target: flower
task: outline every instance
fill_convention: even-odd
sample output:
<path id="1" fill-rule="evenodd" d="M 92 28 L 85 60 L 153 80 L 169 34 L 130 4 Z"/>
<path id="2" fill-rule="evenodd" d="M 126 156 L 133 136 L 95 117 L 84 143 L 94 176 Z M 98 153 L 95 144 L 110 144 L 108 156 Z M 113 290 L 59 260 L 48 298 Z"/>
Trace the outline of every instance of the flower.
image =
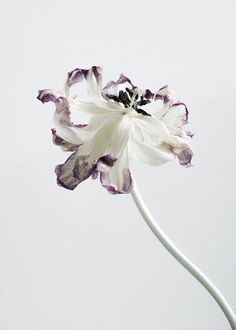
<path id="1" fill-rule="evenodd" d="M 68 73 L 63 93 L 48 89 L 40 90 L 37 98 L 43 103 L 51 101 L 55 103 L 56 109 L 54 115 L 55 128 L 52 129 L 53 143 L 61 147 L 63 151 L 72 152 L 64 164 L 57 165 L 55 170 L 57 177 L 57 182 L 60 186 L 72 190 L 80 183 L 89 177 L 95 179 L 99 176 L 102 185 L 112 194 L 130 193 L 132 186 L 132 179 L 129 167 L 130 159 L 153 165 L 160 165 L 172 160 L 177 156 L 181 165 L 189 167 L 193 153 L 191 145 L 191 134 L 184 131 L 183 126 L 188 122 L 188 110 L 184 103 L 174 101 L 174 95 L 166 85 L 155 93 L 147 89 L 143 91 L 134 85 L 129 78 L 121 74 L 117 81 L 111 81 L 102 89 L 102 68 L 95 66 L 89 69 L 76 69 Z M 91 115 L 88 124 L 81 125 L 73 124 L 70 118 L 70 108 L 75 108 L 84 113 Z M 87 82 L 89 101 L 82 100 L 78 95 L 71 96 L 71 87 L 84 80 Z M 155 101 L 160 101 L 163 105 L 160 111 L 152 114 L 143 109 L 146 104 L 155 105 Z"/>

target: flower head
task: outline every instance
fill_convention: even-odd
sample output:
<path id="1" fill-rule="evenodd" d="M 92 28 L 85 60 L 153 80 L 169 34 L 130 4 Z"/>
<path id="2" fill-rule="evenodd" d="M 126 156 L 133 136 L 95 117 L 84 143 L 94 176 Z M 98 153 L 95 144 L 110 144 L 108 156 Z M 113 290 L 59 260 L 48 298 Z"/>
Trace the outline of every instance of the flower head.
<path id="1" fill-rule="evenodd" d="M 190 166 L 192 156 L 191 134 L 184 131 L 183 127 L 188 121 L 188 110 L 184 103 L 175 101 L 173 94 L 166 85 L 155 93 L 147 89 L 143 91 L 134 85 L 129 78 L 121 74 L 117 81 L 110 81 L 106 86 L 102 88 L 102 71 L 100 67 L 94 66 L 88 70 L 84 69 L 76 69 L 68 73 L 63 94 L 48 89 L 39 91 L 38 98 L 43 103 L 51 101 L 55 103 L 56 109 L 54 115 L 55 128 L 52 129 L 53 143 L 61 147 L 63 151 L 72 152 L 65 163 L 56 166 L 57 183 L 62 187 L 72 190 L 81 182 L 90 177 L 95 179 L 99 176 L 102 184 L 111 194 L 129 193 L 132 188 L 132 179 L 129 167 L 130 160 L 135 160 L 152 165 L 161 165 L 177 157 L 181 165 Z M 84 101 L 77 95 L 71 96 L 71 87 L 85 80 L 88 88 L 89 101 Z M 87 124 L 73 124 L 70 118 L 70 108 L 74 108 L 91 116 Z M 153 114 L 144 109 L 147 104 L 154 104 L 159 100 L 163 105 L 160 111 Z"/>

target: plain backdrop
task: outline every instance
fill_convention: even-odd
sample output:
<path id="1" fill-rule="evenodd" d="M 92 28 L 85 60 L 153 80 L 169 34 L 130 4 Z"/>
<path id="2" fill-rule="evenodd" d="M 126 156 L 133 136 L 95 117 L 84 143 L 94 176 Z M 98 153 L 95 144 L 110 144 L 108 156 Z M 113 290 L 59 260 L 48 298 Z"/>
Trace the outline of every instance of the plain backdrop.
<path id="1" fill-rule="evenodd" d="M 42 105 L 36 98 L 38 89 L 51 88 L 61 90 L 67 72 L 77 67 L 88 68 L 94 64 L 104 67 L 104 82 L 117 78 L 121 72 L 128 75 L 139 88 L 155 90 L 168 83 L 175 91 L 178 99 L 187 103 L 190 111 L 190 129 L 195 133 L 193 144 L 195 152 L 192 169 L 183 168 L 175 161 L 157 168 L 133 163 L 133 173 L 147 203 L 160 225 L 181 250 L 207 274 L 223 293 L 231 305 L 236 310 L 235 280 L 236 276 L 235 219 L 236 176 L 235 171 L 236 159 L 235 142 L 236 104 L 235 99 L 236 77 L 236 0 L 172 1 L 168 0 L 126 1 L 81 1 L 44 1 L 28 0 L 14 1 L 2 0 L 0 7 L 0 94 L 1 110 L 0 135 L 1 139 L 0 186 L 0 330 L 227 330 L 231 329 L 222 312 L 203 287 L 166 252 L 147 227 L 135 207 L 130 195 L 113 196 L 108 194 L 98 181 L 87 180 L 72 192 L 56 186 L 54 166 L 64 162 L 67 155 L 51 143 L 52 116 L 54 108 L 52 104 Z"/>

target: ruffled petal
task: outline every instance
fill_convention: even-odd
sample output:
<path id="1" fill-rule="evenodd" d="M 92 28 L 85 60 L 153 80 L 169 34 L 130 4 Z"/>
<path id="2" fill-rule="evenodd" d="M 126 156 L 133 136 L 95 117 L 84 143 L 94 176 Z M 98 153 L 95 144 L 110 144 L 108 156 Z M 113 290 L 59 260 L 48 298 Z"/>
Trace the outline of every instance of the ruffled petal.
<path id="1" fill-rule="evenodd" d="M 153 101 L 159 100 L 163 101 L 164 104 L 172 104 L 172 103 L 174 99 L 174 93 L 169 88 L 167 84 L 166 86 L 165 86 L 161 88 L 155 93 L 154 93 L 148 89 L 144 90 L 143 93 L 143 97 L 144 97 L 149 100 L 155 100 Z"/>
<path id="2" fill-rule="evenodd" d="M 95 98 L 100 96 L 101 92 L 102 78 L 102 71 L 101 67 L 97 66 L 94 66 L 89 69 L 81 69 L 77 68 L 72 71 L 68 73 L 67 78 L 65 85 L 65 92 L 66 96 L 69 96 L 69 89 L 74 85 L 79 82 L 81 82 L 85 79 L 87 80 L 88 88 L 89 95 L 95 97 Z"/>
<path id="3" fill-rule="evenodd" d="M 60 146 L 63 151 L 75 151 L 79 148 L 80 144 L 73 144 L 66 141 L 57 134 L 56 129 L 52 128 L 54 129 L 51 129 L 52 135 L 52 139 L 54 144 L 58 146 Z"/>
<path id="4" fill-rule="evenodd" d="M 112 194 L 120 194 L 129 193 L 132 189 L 132 179 L 128 164 L 127 151 L 126 149 L 117 161 L 116 161 L 115 165 L 110 169 L 111 170 L 106 172 L 102 172 L 100 176 L 100 180 L 103 187 L 107 189 L 107 191 L 111 193 Z"/>
<path id="5" fill-rule="evenodd" d="M 122 73 L 117 81 L 115 81 L 111 80 L 102 90 L 102 94 L 106 99 L 107 97 L 107 95 L 113 95 L 117 96 L 118 95 L 120 90 L 125 90 L 127 89 L 131 91 L 135 89 L 136 87 L 131 81 L 130 79 L 123 74 Z"/>
<path id="6" fill-rule="evenodd" d="M 175 153 L 179 160 L 180 165 L 187 167 L 193 166 L 191 165 L 191 161 L 193 156 L 193 151 L 191 146 L 187 145 L 183 145 L 179 147 L 172 147 L 172 151 Z"/>
<path id="7" fill-rule="evenodd" d="M 61 138 L 70 143 L 76 145 L 81 144 L 86 135 L 83 132 L 83 128 L 77 125 L 77 126 L 72 123 L 70 119 L 70 115 L 69 104 L 68 100 L 64 97 L 59 95 L 51 90 L 40 90 L 37 98 L 43 103 L 52 101 L 56 106 L 56 110 L 54 114 L 54 120 L 56 128 L 57 133 Z"/>
<path id="8" fill-rule="evenodd" d="M 55 170 L 57 177 L 57 181 L 58 185 L 70 190 L 74 190 L 78 184 L 87 179 L 92 173 L 93 168 L 89 165 L 87 156 L 78 156 L 77 152 L 73 152 L 75 153 L 71 154 L 64 164 L 57 165 Z"/>
<path id="9" fill-rule="evenodd" d="M 111 155 L 107 155 L 100 157 L 100 158 L 97 162 L 93 169 L 92 174 L 92 178 L 95 179 L 98 177 L 99 173 L 106 173 L 113 167 L 117 160 L 118 159 Z"/>
<path id="10" fill-rule="evenodd" d="M 185 104 L 181 102 L 179 102 L 171 105 L 166 112 L 161 118 L 163 122 L 165 122 L 168 127 L 178 128 L 182 128 L 182 126 L 188 123 L 188 110 Z"/>

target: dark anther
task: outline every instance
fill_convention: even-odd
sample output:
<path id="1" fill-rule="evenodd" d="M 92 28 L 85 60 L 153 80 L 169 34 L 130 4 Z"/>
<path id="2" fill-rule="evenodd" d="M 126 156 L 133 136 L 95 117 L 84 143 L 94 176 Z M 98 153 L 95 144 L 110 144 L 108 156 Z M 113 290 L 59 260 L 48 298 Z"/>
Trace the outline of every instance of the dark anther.
<path id="1" fill-rule="evenodd" d="M 115 95 L 110 94 L 106 94 L 106 96 L 110 99 L 115 100 L 113 101 L 119 102 L 119 98 Z"/>
<path id="2" fill-rule="evenodd" d="M 142 115 L 151 116 L 150 114 L 143 110 L 139 108 L 134 109 L 137 111 L 135 112 L 142 114 Z"/>
<path id="3" fill-rule="evenodd" d="M 121 90 L 120 92 L 119 90 L 119 98 L 120 102 L 121 102 L 126 106 L 124 107 L 129 107 L 130 103 L 130 101 L 128 97 L 127 93 Z"/>
<path id="4" fill-rule="evenodd" d="M 133 93 L 127 86 L 126 91 L 129 95 L 131 98 L 133 95 Z"/>

